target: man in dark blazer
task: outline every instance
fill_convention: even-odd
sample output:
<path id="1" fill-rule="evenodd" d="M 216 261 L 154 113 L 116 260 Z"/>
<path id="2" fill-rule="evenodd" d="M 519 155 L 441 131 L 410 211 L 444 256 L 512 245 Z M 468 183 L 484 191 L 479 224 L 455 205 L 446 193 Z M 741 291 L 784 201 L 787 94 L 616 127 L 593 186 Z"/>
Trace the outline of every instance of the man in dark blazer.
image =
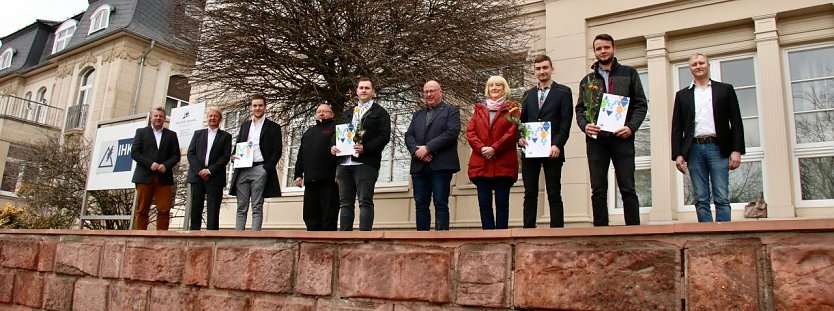
<path id="1" fill-rule="evenodd" d="M 431 214 L 429 206 L 433 198 L 435 207 L 435 230 L 449 230 L 449 215 L 448 200 L 452 175 L 460 170 L 459 160 L 457 150 L 457 142 L 460 131 L 460 113 L 458 108 L 443 101 L 441 85 L 436 81 L 428 81 L 423 87 L 423 95 L 427 106 L 413 114 L 412 121 L 405 135 L 405 144 L 407 149 L 412 157 L 410 169 L 414 194 L 416 215 L 416 229 L 421 232 L 430 230 Z"/>
<path id="2" fill-rule="evenodd" d="M 245 228 L 250 202 L 252 206 L 252 222 L 251 227 L 253 231 L 260 231 L 263 220 L 263 206 L 264 198 L 282 196 L 276 169 L 282 154 L 282 137 L 281 126 L 265 117 L 266 107 L 266 98 L 261 95 L 255 95 L 251 97 L 250 108 L 252 118 L 241 125 L 236 143 L 251 142 L 254 146 L 253 166 L 235 169 L 230 189 L 230 195 L 237 196 L 236 230 L 241 231 Z"/>
<path id="3" fill-rule="evenodd" d="M 173 202 L 172 185 L 174 184 L 173 169 L 180 161 L 181 153 L 176 133 L 164 127 L 166 113 L 163 107 L 155 107 L 151 112 L 150 125 L 143 128 L 137 129 L 131 148 L 131 156 L 137 164 L 132 180 L 136 185 L 137 206 L 134 218 L 134 229 L 141 230 L 147 230 L 149 219 L 150 204 L 155 200 L 157 212 L 156 226 L 157 230 L 168 230 L 170 217 L 170 210 Z"/>
<path id="4" fill-rule="evenodd" d="M 357 142 L 354 146 L 355 156 L 340 156 L 336 173 L 339 186 L 340 208 L 340 231 L 353 231 L 355 201 L 358 195 L 360 211 L 359 229 L 363 231 L 372 231 L 374 216 L 374 207 L 373 198 L 375 185 L 379 172 L 383 150 L 390 140 L 391 130 L 391 122 L 389 113 L 381 106 L 372 99 L 375 94 L 373 82 L 368 77 L 363 77 L 358 80 L 356 91 L 359 101 L 354 107 L 347 107 L 341 121 L 342 124 L 349 123 L 353 125 L 357 132 Z M 335 136 L 330 152 L 337 155 L 340 151 L 335 145 Z"/>
<path id="5" fill-rule="evenodd" d="M 569 131 L 573 115 L 572 94 L 569 88 L 553 81 L 551 77 L 554 71 L 551 60 L 547 55 L 539 55 L 533 61 L 534 73 L 538 81 L 537 86 L 530 89 L 525 93 L 520 116 L 521 122 L 540 122 L 549 121 L 551 125 L 551 145 L 549 157 L 543 158 L 526 158 L 522 154 L 522 177 L 525 188 L 523 206 L 523 228 L 535 228 L 537 217 L 539 182 L 540 170 L 544 168 L 545 178 L 545 185 L 548 198 L 550 214 L 550 227 L 564 227 L 564 210 L 561 192 L 561 171 L 565 160 L 564 147 L 569 136 Z M 527 141 L 522 136 L 519 140 L 519 146 L 527 147 Z"/>
<path id="6" fill-rule="evenodd" d="M 204 204 L 207 201 L 206 216 L 206 230 L 219 230 L 219 212 L 223 189 L 226 183 L 226 167 L 230 159 L 232 135 L 218 128 L 223 117 L 220 109 L 216 107 L 208 107 L 206 116 L 208 128 L 195 131 L 187 152 L 187 157 L 189 164 L 189 170 L 187 176 L 187 181 L 191 187 L 191 221 L 190 230 L 199 231 L 201 227 Z"/>
<path id="7" fill-rule="evenodd" d="M 729 170 L 736 169 L 740 164 L 741 155 L 745 153 L 745 147 L 743 127 L 738 99 L 732 85 L 711 80 L 708 57 L 702 54 L 694 54 L 688 62 L 694 81 L 690 86 L 677 92 L 674 104 L 671 139 L 672 149 L 672 157 L 679 172 L 690 175 L 696 202 L 696 212 L 699 222 L 713 222 L 709 199 L 711 185 L 713 202 L 716 208 L 716 221 L 721 222 L 732 220 L 729 198 Z"/>

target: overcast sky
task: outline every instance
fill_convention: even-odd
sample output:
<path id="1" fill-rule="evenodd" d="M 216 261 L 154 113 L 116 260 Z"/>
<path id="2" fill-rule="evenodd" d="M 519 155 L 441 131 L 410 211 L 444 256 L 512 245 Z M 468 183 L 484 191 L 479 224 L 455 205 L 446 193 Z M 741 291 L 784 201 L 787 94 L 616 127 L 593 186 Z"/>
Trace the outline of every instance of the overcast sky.
<path id="1" fill-rule="evenodd" d="M 5 37 L 18 30 L 33 23 L 38 19 L 61 21 L 65 20 L 85 10 L 88 5 L 88 0 L 0 0 L 0 5 L 3 9 L 0 12 L 0 38 Z"/>

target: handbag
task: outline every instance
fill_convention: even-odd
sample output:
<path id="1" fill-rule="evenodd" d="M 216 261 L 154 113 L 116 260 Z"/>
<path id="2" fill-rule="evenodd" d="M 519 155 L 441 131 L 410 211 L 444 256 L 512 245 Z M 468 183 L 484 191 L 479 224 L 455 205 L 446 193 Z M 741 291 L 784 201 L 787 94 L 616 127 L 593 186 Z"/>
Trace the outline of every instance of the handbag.
<path id="1" fill-rule="evenodd" d="M 748 202 L 745 206 L 744 213 L 744 218 L 767 218 L 767 203 L 762 199 L 757 200 Z"/>

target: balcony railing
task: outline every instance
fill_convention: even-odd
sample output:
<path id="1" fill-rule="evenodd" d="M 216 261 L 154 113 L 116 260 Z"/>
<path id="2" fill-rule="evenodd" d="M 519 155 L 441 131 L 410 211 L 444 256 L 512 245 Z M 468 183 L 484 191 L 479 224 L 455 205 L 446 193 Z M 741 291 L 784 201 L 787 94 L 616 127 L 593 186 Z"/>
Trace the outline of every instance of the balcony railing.
<path id="1" fill-rule="evenodd" d="M 84 129 L 85 125 L 86 115 L 88 105 L 76 105 L 68 108 L 67 119 L 65 126 L 65 130 L 76 129 Z"/>
<path id="2" fill-rule="evenodd" d="M 63 109 L 45 104 L 10 95 L 0 94 L 0 113 L 3 117 L 26 121 L 49 127 L 59 128 L 63 119 Z"/>

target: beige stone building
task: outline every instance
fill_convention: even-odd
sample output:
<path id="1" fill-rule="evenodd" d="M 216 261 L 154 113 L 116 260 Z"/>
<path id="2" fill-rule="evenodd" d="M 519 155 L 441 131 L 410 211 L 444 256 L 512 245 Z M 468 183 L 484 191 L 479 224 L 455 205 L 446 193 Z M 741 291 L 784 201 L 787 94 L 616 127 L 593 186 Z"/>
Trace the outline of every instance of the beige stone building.
<path id="1" fill-rule="evenodd" d="M 649 100 L 649 115 L 637 135 L 636 180 L 643 224 L 696 221 L 688 180 L 675 170 L 670 153 L 671 114 L 675 92 L 693 80 L 685 63 L 694 52 L 711 56 L 712 78 L 733 84 L 740 99 L 747 149 L 741 167 L 730 174 L 734 222 L 743 220 L 743 206 L 748 201 L 762 197 L 768 202 L 770 218 L 813 218 L 834 216 L 834 111 L 834 13 L 834 4 L 830 1 L 802 0 L 797 1 L 757 0 L 660 1 L 656 0 L 616 1 L 545 0 L 528 2 L 527 8 L 537 27 L 532 30 L 537 38 L 527 52 L 531 55 L 545 53 L 554 59 L 555 80 L 572 88 L 576 100 L 579 80 L 595 60 L 591 47 L 593 36 L 609 32 L 616 40 L 616 55 L 621 63 L 638 68 Z M 375 196 L 375 229 L 414 229 L 414 205 L 408 175 L 408 158 L 401 141 L 393 140 L 387 151 Z M 590 226 L 592 220 L 589 179 L 584 139 L 574 122 L 566 149 L 567 160 L 562 176 L 566 226 Z M 302 189 L 291 187 L 291 177 L 298 137 L 304 126 L 290 126 L 284 130 L 287 149 L 282 162 L 284 197 L 267 199 L 264 228 L 303 228 L 301 208 Z M 469 146 L 460 144 L 462 171 L 453 178 L 450 202 L 451 228 L 480 228 L 475 188 L 465 175 Z M 510 226 L 521 227 L 523 186 L 520 176 L 511 193 Z M 609 210 L 613 225 L 624 223 L 612 169 L 609 180 Z M 221 227 L 234 226 L 234 197 L 230 199 L 221 212 Z M 543 192 L 539 201 L 540 227 L 550 222 Z M 394 125 L 406 130 L 410 115 L 394 115 Z"/>
<path id="2" fill-rule="evenodd" d="M 37 21 L 0 39 L 0 139 L 0 169 L 3 173 L 0 189 L 0 203 L 18 200 L 15 192 L 29 175 L 20 158 L 25 151 L 20 144 L 42 138 L 46 135 L 81 135 L 87 139 L 94 139 L 98 122 L 149 111 L 152 106 L 165 106 L 169 108 L 187 104 L 190 88 L 182 70 L 177 67 L 181 62 L 175 52 L 176 44 L 169 34 L 168 25 L 170 0 L 89 0 L 89 5 L 85 11 L 63 21 Z"/>

